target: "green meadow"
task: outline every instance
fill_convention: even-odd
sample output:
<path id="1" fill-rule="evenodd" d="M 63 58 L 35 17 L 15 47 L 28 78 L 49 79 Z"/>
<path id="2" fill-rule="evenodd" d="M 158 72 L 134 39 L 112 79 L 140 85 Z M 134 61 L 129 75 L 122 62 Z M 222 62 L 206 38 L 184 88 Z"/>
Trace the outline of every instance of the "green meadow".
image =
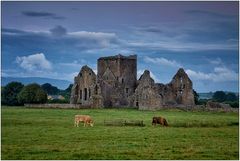
<path id="1" fill-rule="evenodd" d="M 97 160 L 106 159 L 116 160 L 126 159 L 142 160 L 189 159 L 193 160 L 206 159 L 210 160 L 227 159 L 239 160 L 239 124 L 238 113 L 210 112 L 187 112 L 179 110 L 139 111 L 135 109 L 83 109 L 79 110 L 69 109 L 29 109 L 22 107 L 12 107 L 2 106 L 1 113 L 1 159 L 6 160 L 20 160 L 24 159 L 31 160 L 50 160 L 61 160 L 65 159 L 70 160 L 79 160 L 81 159 L 88 160 L 92 159 Z M 104 120 L 117 120 L 115 119 L 136 120 L 143 120 L 146 126 L 142 127 L 134 126 L 104 126 Z M 82 123 L 78 128 L 74 126 L 74 114 L 86 114 L 92 116 L 95 122 L 94 127 L 83 127 Z M 152 116 L 162 116 L 166 118 L 170 126 L 168 127 L 162 127 L 159 125 L 155 127 L 151 126 Z"/>

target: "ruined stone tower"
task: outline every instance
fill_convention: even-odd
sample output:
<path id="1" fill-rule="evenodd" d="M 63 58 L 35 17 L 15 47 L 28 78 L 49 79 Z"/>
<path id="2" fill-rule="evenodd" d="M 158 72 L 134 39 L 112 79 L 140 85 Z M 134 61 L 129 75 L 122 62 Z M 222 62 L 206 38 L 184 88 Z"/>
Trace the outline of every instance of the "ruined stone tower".
<path id="1" fill-rule="evenodd" d="M 148 70 L 145 70 L 141 77 L 137 80 L 137 55 L 124 56 L 120 55 L 99 58 L 97 64 L 98 62 L 97 76 L 89 66 L 83 66 L 78 75 L 74 79 L 74 84 L 72 88 L 70 102 L 72 104 L 79 104 L 84 107 L 134 107 L 143 110 L 155 110 L 163 108 L 182 106 L 195 106 L 192 83 L 188 76 L 182 68 L 179 69 L 173 78 L 171 82 L 167 84 L 157 83 L 152 79 Z"/>
<path id="2" fill-rule="evenodd" d="M 111 107 L 128 106 L 129 104 L 128 97 L 132 95 L 134 92 L 136 87 L 137 75 L 137 55 L 123 56 L 119 54 L 119 55 L 107 57 L 103 57 L 98 59 L 98 81 L 101 87 L 102 94 L 103 98 L 103 105 L 106 107 Z"/>

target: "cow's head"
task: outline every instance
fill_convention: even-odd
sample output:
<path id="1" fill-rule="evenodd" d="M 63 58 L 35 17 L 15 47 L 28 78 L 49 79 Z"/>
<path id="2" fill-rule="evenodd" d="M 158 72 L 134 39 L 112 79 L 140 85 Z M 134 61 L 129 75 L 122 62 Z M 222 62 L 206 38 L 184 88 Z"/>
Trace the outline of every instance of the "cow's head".
<path id="1" fill-rule="evenodd" d="M 90 126 L 93 127 L 94 123 L 93 121 L 90 121 Z"/>

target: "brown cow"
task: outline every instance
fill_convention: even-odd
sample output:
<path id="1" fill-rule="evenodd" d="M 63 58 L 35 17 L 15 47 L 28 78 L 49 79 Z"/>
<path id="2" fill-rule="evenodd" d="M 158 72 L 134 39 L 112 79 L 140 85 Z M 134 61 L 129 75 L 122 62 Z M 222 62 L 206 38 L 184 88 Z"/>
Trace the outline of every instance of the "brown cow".
<path id="1" fill-rule="evenodd" d="M 156 126 L 156 124 L 159 124 L 164 126 L 168 126 L 167 120 L 165 118 L 161 117 L 153 117 L 152 121 L 152 125 Z"/>
<path id="2" fill-rule="evenodd" d="M 79 123 L 80 122 L 84 122 L 84 126 L 85 128 L 86 124 L 90 125 L 92 127 L 94 123 L 92 119 L 89 115 L 75 115 L 75 124 L 74 125 L 78 127 Z"/>

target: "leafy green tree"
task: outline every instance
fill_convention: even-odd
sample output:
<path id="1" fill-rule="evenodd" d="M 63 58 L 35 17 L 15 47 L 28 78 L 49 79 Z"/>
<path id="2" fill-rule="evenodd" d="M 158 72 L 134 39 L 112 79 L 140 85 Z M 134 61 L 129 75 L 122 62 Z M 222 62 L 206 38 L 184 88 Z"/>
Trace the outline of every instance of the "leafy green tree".
<path id="1" fill-rule="evenodd" d="M 18 101 L 22 103 L 46 103 L 47 101 L 47 94 L 41 87 L 41 86 L 35 83 L 31 84 L 30 84 L 26 86 L 25 86 L 19 94 L 18 97 Z"/>
<path id="2" fill-rule="evenodd" d="M 198 104 L 199 102 L 199 95 L 193 88 L 194 100 L 195 104 Z"/>
<path id="3" fill-rule="evenodd" d="M 210 100 L 208 99 L 199 99 L 198 101 L 198 105 L 206 105 L 206 103 Z"/>
<path id="4" fill-rule="evenodd" d="M 57 87 L 53 86 L 49 83 L 46 83 L 41 86 L 44 91 L 48 94 L 53 95 L 57 95 L 59 92 L 60 91 Z"/>
<path id="5" fill-rule="evenodd" d="M 225 101 L 224 103 L 228 104 L 233 108 L 239 108 L 239 101 Z"/>
<path id="6" fill-rule="evenodd" d="M 238 100 L 238 99 L 235 93 L 230 92 L 226 94 L 226 101 L 234 101 Z"/>
<path id="7" fill-rule="evenodd" d="M 17 96 L 23 88 L 25 86 L 22 83 L 18 82 L 11 82 L 6 85 L 6 86 L 2 88 L 1 95 L 1 103 L 5 105 L 9 105 L 12 106 L 16 105 L 20 105 L 22 104 L 18 102 Z"/>
<path id="8" fill-rule="evenodd" d="M 234 101 L 230 103 L 230 106 L 234 108 L 239 108 L 239 101 Z"/>
<path id="9" fill-rule="evenodd" d="M 226 100 L 226 96 L 225 92 L 221 91 L 216 91 L 213 95 L 213 100 L 219 102 L 224 102 Z"/>

